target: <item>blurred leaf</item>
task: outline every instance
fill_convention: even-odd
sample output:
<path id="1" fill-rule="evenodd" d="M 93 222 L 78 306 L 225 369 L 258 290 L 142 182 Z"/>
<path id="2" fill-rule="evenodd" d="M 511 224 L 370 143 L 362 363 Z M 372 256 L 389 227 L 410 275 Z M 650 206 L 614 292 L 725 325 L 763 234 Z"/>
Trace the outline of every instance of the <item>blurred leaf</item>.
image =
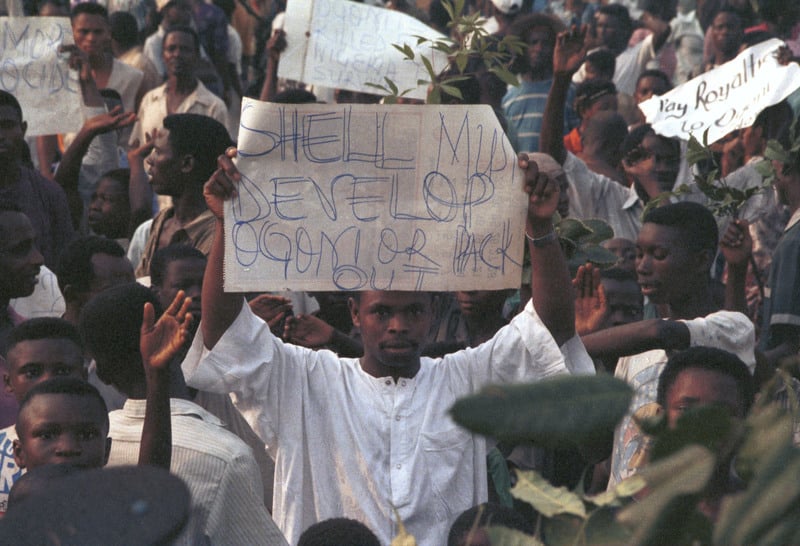
<path id="1" fill-rule="evenodd" d="M 633 536 L 629 544 L 639 545 L 652 543 L 656 538 L 661 539 L 669 535 L 686 523 L 688 518 L 696 512 L 696 506 L 700 492 L 704 490 L 716 467 L 717 457 L 707 449 L 696 445 L 692 445 L 671 456 L 644 468 L 639 474 L 647 483 L 649 494 L 619 512 L 618 520 L 633 530 Z M 670 544 L 669 539 L 663 543 Z"/>
<path id="2" fill-rule="evenodd" d="M 421 54 L 420 59 L 422 60 L 425 67 L 432 81 L 435 81 L 437 75 L 434 70 L 430 60 L 425 56 Z"/>
<path id="3" fill-rule="evenodd" d="M 385 80 L 388 86 L 391 90 L 393 95 L 397 95 L 398 93 L 398 88 L 396 84 L 389 78 L 385 76 Z"/>
<path id="4" fill-rule="evenodd" d="M 612 506 L 620 506 L 620 499 L 629 498 L 643 490 L 646 486 L 644 479 L 637 475 L 634 475 L 618 483 L 615 487 L 597 495 L 583 497 L 585 500 L 599 507 Z"/>
<path id="5" fill-rule="evenodd" d="M 502 81 L 508 85 L 515 86 L 519 86 L 519 81 L 516 75 L 509 71 L 505 66 L 499 64 L 490 68 L 490 72 L 496 75 Z"/>
<path id="6" fill-rule="evenodd" d="M 594 243 L 598 244 L 614 237 L 613 229 L 609 224 L 602 220 L 593 218 L 588 219 L 584 219 L 583 223 L 593 232 L 586 237 L 586 242 Z"/>
<path id="7" fill-rule="evenodd" d="M 526 439 L 545 447 L 579 446 L 613 430 L 628 408 L 633 391 L 625 382 L 609 376 L 597 376 L 563 376 L 544 380 L 533 384 L 492 386 L 485 388 L 475 395 L 458 400 L 451 410 L 451 414 L 457 423 L 474 432 L 514 442 Z"/>
<path id="8" fill-rule="evenodd" d="M 541 542 L 534 537 L 517 530 L 501 526 L 490 526 L 485 529 L 490 539 L 490 544 L 498 546 L 546 546 Z"/>
<path id="9" fill-rule="evenodd" d="M 709 158 L 711 154 L 709 150 L 704 147 L 693 135 L 691 135 L 687 144 L 686 161 L 693 166 L 700 162 Z"/>
<path id="10" fill-rule="evenodd" d="M 511 490 L 512 496 L 529 504 L 538 512 L 547 517 L 552 517 L 559 514 L 571 514 L 582 517 L 586 516 L 585 505 L 579 496 L 565 487 L 556 487 L 552 485 L 543 477 L 535 471 L 517 471 L 517 482 Z"/>
<path id="11" fill-rule="evenodd" d="M 543 520 L 542 537 L 547 546 L 573 546 L 578 544 L 589 546 L 595 545 L 614 546 L 623 546 L 629 543 L 632 534 L 616 520 L 616 509 L 610 508 L 601 508 L 591 512 L 585 520 L 573 515 L 562 515 Z"/>
<path id="12" fill-rule="evenodd" d="M 460 89 L 454 86 L 443 83 L 439 85 L 441 91 L 453 97 L 463 100 L 463 96 Z"/>
<path id="13" fill-rule="evenodd" d="M 607 266 L 615 264 L 618 260 L 617 255 L 601 246 L 592 244 L 592 245 L 586 244 L 588 245 L 581 245 L 580 250 L 585 256 L 587 261 L 599 266 Z"/>
<path id="14" fill-rule="evenodd" d="M 559 236 L 566 238 L 572 241 L 578 241 L 582 236 L 592 235 L 592 230 L 580 220 L 572 218 L 564 218 L 556 226 Z"/>
<path id="15" fill-rule="evenodd" d="M 800 454 L 796 448 L 790 444 L 773 446 L 756 467 L 754 477 L 745 492 L 725 503 L 721 511 L 714 533 L 714 544 L 792 544 L 792 537 L 797 537 L 800 508 Z"/>
<path id="16" fill-rule="evenodd" d="M 429 92 L 427 97 L 426 104 L 441 104 L 441 95 L 439 87 L 436 85 L 434 85 Z"/>
<path id="17" fill-rule="evenodd" d="M 791 163 L 791 156 L 777 140 L 769 140 L 767 143 L 764 156 L 767 160 L 776 160 L 782 163 Z"/>
<path id="18" fill-rule="evenodd" d="M 714 405 L 694 408 L 681 415 L 673 429 L 666 429 L 656 436 L 651 455 L 651 461 L 655 462 L 675 454 L 685 447 L 691 445 L 700 445 L 716 453 L 724 443 L 729 443 L 732 430 L 732 420 L 727 409 L 719 406 Z"/>

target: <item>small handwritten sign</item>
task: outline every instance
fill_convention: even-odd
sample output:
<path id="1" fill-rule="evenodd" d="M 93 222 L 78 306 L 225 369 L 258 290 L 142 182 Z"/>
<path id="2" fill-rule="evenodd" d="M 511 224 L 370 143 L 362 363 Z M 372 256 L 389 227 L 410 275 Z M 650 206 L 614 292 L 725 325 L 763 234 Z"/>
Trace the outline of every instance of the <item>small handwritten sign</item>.
<path id="1" fill-rule="evenodd" d="M 32 136 L 77 131 L 82 124 L 81 95 L 76 71 L 69 71 L 66 57 L 58 54 L 59 45 L 74 43 L 69 17 L 0 17 L 0 88 L 14 95 L 21 104 L 24 119 L 28 122 L 28 135 Z"/>
<path id="2" fill-rule="evenodd" d="M 746 49 L 731 61 L 685 83 L 662 96 L 656 96 L 639 105 L 647 119 L 657 133 L 686 140 L 693 134 L 698 139 L 708 129 L 708 142 L 712 143 L 734 130 L 750 126 L 761 110 L 784 99 L 800 86 L 800 67 L 794 63 L 787 66 L 779 65 L 774 55 L 782 42 L 776 38 Z"/>
<path id="3" fill-rule="evenodd" d="M 524 222 L 527 200 L 514 152 L 490 106 L 285 105 L 245 99 L 242 110 L 237 164 L 242 174 L 237 197 L 226 204 L 225 285 L 228 291 L 285 290 L 443 290 L 498 289 L 519 286 L 524 242 Z"/>
<path id="4" fill-rule="evenodd" d="M 425 99 L 427 86 L 418 84 L 418 80 L 426 80 L 430 78 L 418 56 L 420 52 L 432 60 L 434 68 L 440 71 L 446 67 L 447 61 L 443 54 L 426 46 L 416 46 L 419 35 L 433 40 L 444 36 L 414 18 L 400 12 L 344 0 L 289 0 L 284 28 L 287 36 L 287 49 L 281 56 L 278 72 L 280 77 L 328 87 L 376 94 L 376 89 L 365 84 L 370 83 L 385 85 L 385 76 L 395 82 L 400 91 L 411 89 L 407 97 Z M 392 44 L 411 46 L 417 53 L 414 61 L 407 60 Z"/>

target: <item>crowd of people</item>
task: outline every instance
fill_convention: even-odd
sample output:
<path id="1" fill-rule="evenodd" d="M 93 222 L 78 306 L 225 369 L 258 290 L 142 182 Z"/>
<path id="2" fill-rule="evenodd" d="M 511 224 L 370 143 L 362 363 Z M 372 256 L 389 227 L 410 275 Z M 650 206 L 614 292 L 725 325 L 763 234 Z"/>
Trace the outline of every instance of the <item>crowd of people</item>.
<path id="1" fill-rule="evenodd" d="M 518 289 L 441 293 L 379 291 L 240 294 L 224 292 L 224 203 L 235 195 L 241 176 L 235 165 L 239 102 L 244 95 L 270 102 L 381 102 L 378 96 L 278 79 L 277 70 L 287 43 L 280 0 L 187 0 L 66 3 L 62 0 L 5 0 L 9 16 L 70 16 L 75 43 L 62 49 L 77 74 L 86 119 L 77 133 L 26 138 L 26 114 L 14 94 L 0 90 L 0 342 L 5 390 L 0 403 L 0 538 L 16 541 L 35 532 L 84 533 L 77 519 L 64 528 L 46 527 L 40 511 L 70 490 L 73 496 L 61 502 L 85 503 L 93 525 L 131 536 L 131 543 L 315 545 L 389 545 L 402 525 L 422 546 L 488 544 L 488 536 L 475 530 L 491 522 L 534 533 L 507 491 L 515 469 L 536 469 L 555 484 L 574 486 L 589 467 L 585 487 L 597 493 L 614 487 L 648 465 L 651 442 L 638 423 L 663 413 L 670 428 L 691 408 L 714 403 L 744 418 L 758 390 L 782 366 L 799 378 L 800 322 L 800 133 L 792 125 L 800 112 L 800 89 L 710 147 L 729 186 L 744 190 L 764 185 L 762 164 L 770 139 L 790 152 L 771 162 L 773 182 L 744 204 L 737 218 L 716 218 L 706 195 L 697 189 L 662 199 L 706 167 L 687 164 L 686 143 L 657 134 L 637 105 L 729 61 L 746 48 L 774 37 L 784 41 L 781 63 L 800 59 L 800 5 L 776 0 L 466 1 L 465 12 L 482 14 L 484 44 L 515 35 L 524 47 L 508 64 L 520 85 L 506 86 L 480 57 L 442 72 L 442 102 L 491 105 L 517 153 L 528 197 L 524 236 L 530 264 Z M 490 384 L 536 382 L 562 374 L 613 374 L 634 388 L 630 409 L 597 454 L 496 443 L 457 426 L 447 413 L 455 401 Z M 98 521 L 110 489 L 132 487 L 136 475 L 107 473 L 109 483 L 91 469 L 136 465 L 163 467 L 183 482 L 163 482 L 172 509 L 155 511 L 158 486 L 146 491 L 115 519 Z M 602 219 L 614 232 L 602 245 L 618 259 L 612 266 L 569 264 L 553 220 L 557 218 Z M 447 34 L 456 33 L 440 0 L 374 2 L 404 12 Z M 713 522 L 725 495 L 719 494 L 697 508 Z M 158 479 L 142 470 L 142 484 Z"/>

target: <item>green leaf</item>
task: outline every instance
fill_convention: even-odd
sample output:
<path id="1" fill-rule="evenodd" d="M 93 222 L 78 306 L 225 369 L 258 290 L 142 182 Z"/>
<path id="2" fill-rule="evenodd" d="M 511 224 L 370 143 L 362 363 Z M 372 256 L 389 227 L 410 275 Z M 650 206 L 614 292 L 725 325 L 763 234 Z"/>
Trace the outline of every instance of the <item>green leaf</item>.
<path id="1" fill-rule="evenodd" d="M 516 87 L 520 85 L 517 76 L 510 72 L 505 66 L 501 65 L 496 65 L 488 69 L 495 75 L 508 85 L 514 86 Z"/>
<path id="2" fill-rule="evenodd" d="M 773 403 L 757 413 L 751 413 L 745 422 L 745 439 L 737 454 L 736 463 L 737 474 L 746 480 L 750 480 L 754 475 L 760 461 L 768 457 L 772 451 L 782 446 L 790 445 L 792 441 L 792 418 L 785 410 Z"/>
<path id="3" fill-rule="evenodd" d="M 456 65 L 458 69 L 459 73 L 463 74 L 466 69 L 469 58 L 469 54 L 465 51 L 459 51 L 455 58 Z"/>
<path id="4" fill-rule="evenodd" d="M 589 496 L 584 496 L 584 500 L 593 504 L 599 507 L 612 506 L 621 506 L 620 500 L 631 497 L 642 490 L 646 487 L 646 482 L 639 475 L 634 475 L 616 484 L 616 486 L 600 494 Z"/>
<path id="5" fill-rule="evenodd" d="M 666 458 L 678 452 L 689 445 L 700 445 L 715 453 L 731 439 L 732 428 L 732 421 L 729 410 L 716 405 L 695 408 L 688 411 L 680 417 L 674 428 L 665 430 L 656 437 L 651 454 L 651 461 L 655 462 Z"/>
<path id="6" fill-rule="evenodd" d="M 559 236 L 569 239 L 572 241 L 579 241 L 582 237 L 593 234 L 590 227 L 580 220 L 572 218 L 564 218 L 556 225 Z"/>
<path id="7" fill-rule="evenodd" d="M 390 93 L 390 90 L 384 86 L 383 85 L 369 82 L 366 82 L 365 85 L 371 87 L 375 88 L 387 93 Z"/>
<path id="8" fill-rule="evenodd" d="M 543 477 L 535 471 L 517 471 L 517 481 L 510 493 L 516 498 L 529 504 L 538 512 L 547 517 L 551 517 L 561 514 L 570 514 L 585 518 L 586 514 L 585 506 L 580 496 L 564 487 L 556 487 L 552 485 Z"/>
<path id="9" fill-rule="evenodd" d="M 792 159 L 790 155 L 777 140 L 769 140 L 767 143 L 764 156 L 767 160 L 776 160 L 782 163 L 790 163 Z"/>
<path id="10" fill-rule="evenodd" d="M 584 239 L 587 242 L 598 244 L 614 237 L 613 229 L 609 224 L 602 220 L 594 218 L 583 220 L 583 223 L 593 232 Z"/>
<path id="11" fill-rule="evenodd" d="M 428 94 L 426 104 L 441 104 L 441 94 L 439 86 L 434 85 L 431 89 Z"/>
<path id="12" fill-rule="evenodd" d="M 586 244 L 580 246 L 580 251 L 585 255 L 585 260 L 599 266 L 608 266 L 617 263 L 618 259 L 617 255 L 601 246 L 594 244 Z"/>
<path id="13" fill-rule="evenodd" d="M 514 442 L 524 440 L 546 447 L 580 446 L 610 432 L 627 411 L 632 394 L 630 386 L 625 382 L 606 375 L 592 376 L 563 376 L 543 380 L 533 384 L 492 386 L 485 388 L 477 394 L 457 401 L 451 410 L 451 415 L 457 423 L 474 432 Z"/>
<path id="14" fill-rule="evenodd" d="M 430 60 L 425 56 L 421 55 L 420 58 L 423 62 L 428 73 L 432 81 L 435 81 L 437 76 L 433 69 L 433 67 Z"/>
<path id="15" fill-rule="evenodd" d="M 711 153 L 709 149 L 705 148 L 693 135 L 691 135 L 687 144 L 686 160 L 690 165 L 694 165 L 711 157 Z"/>
<path id="16" fill-rule="evenodd" d="M 463 101 L 463 96 L 460 89 L 451 85 L 446 84 L 442 82 L 439 86 L 441 91 L 449 95 L 457 98 Z"/>
<path id="17" fill-rule="evenodd" d="M 619 521 L 633 529 L 633 536 L 629 544 L 639 545 L 652 543 L 674 533 L 676 527 L 680 529 L 690 515 L 695 513 L 700 491 L 704 490 L 716 467 L 716 456 L 707 449 L 696 445 L 692 445 L 671 456 L 646 467 L 640 471 L 640 476 L 647 482 L 650 493 L 639 501 L 628 506 L 619 512 L 618 517 Z M 671 540 L 664 540 L 668 544 Z"/>
<path id="18" fill-rule="evenodd" d="M 390 78 L 386 77 L 384 78 L 387 84 L 393 95 L 397 95 L 398 93 L 398 87 Z"/>
<path id="19" fill-rule="evenodd" d="M 546 546 L 541 542 L 534 537 L 517 530 L 501 526 L 491 526 L 486 528 L 486 533 L 488 534 L 491 544 L 499 546 Z"/>

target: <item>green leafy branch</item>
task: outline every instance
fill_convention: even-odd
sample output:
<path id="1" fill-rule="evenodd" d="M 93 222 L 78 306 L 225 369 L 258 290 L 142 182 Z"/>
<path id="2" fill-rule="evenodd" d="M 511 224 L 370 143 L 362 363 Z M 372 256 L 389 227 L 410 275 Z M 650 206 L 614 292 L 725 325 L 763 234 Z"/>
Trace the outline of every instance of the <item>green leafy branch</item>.
<path id="1" fill-rule="evenodd" d="M 450 74 L 442 78 L 442 71 L 435 66 L 433 55 L 429 56 L 418 53 L 409 43 L 391 45 L 404 56 L 404 60 L 415 62 L 419 58 L 426 71 L 427 79 L 419 79 L 416 85 L 429 86 L 427 101 L 430 105 L 441 103 L 444 94 L 463 100 L 463 96 L 459 88 L 452 84 L 465 80 L 475 73 L 467 71 L 473 59 L 480 60 L 483 67 L 509 85 L 519 85 L 519 81 L 510 69 L 512 61 L 525 50 L 525 43 L 515 36 L 505 36 L 501 39 L 490 35 L 484 28 L 485 21 L 479 13 L 465 14 L 466 0 L 443 0 L 443 6 L 450 18 L 448 26 L 456 38 L 445 37 L 434 39 L 415 35 L 417 51 L 422 45 L 445 56 L 449 63 Z M 390 78 L 384 78 L 384 83 L 365 83 L 369 86 L 386 93 L 385 103 L 394 103 L 401 97 L 409 93 L 411 89 L 400 90 Z"/>

